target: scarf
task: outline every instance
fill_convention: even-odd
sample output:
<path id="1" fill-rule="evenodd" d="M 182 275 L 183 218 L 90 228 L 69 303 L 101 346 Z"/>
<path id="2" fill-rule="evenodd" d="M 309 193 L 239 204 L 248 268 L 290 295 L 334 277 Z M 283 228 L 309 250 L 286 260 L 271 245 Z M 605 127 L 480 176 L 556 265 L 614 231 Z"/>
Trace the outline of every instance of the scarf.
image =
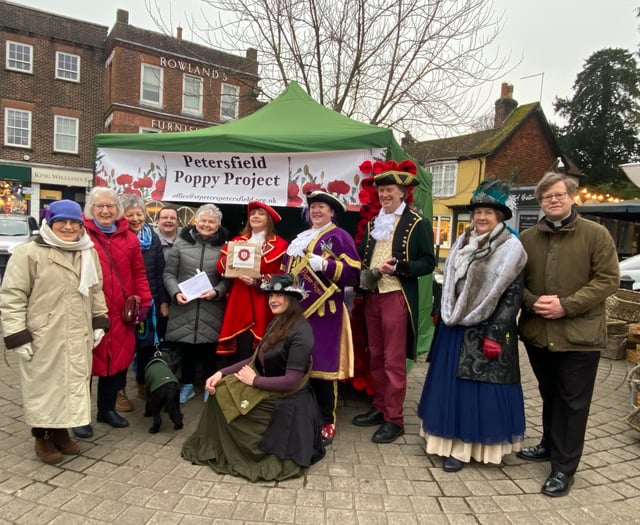
<path id="1" fill-rule="evenodd" d="M 289 245 L 286 253 L 290 256 L 304 257 L 306 249 L 315 238 L 320 235 L 334 223 L 328 222 L 327 224 L 319 228 L 311 228 L 300 233 Z"/>
<path id="2" fill-rule="evenodd" d="M 115 232 L 117 228 L 115 221 L 111 225 L 107 226 L 104 226 L 101 224 L 95 219 L 93 219 L 93 221 L 97 228 L 100 230 L 107 236 Z"/>
<path id="3" fill-rule="evenodd" d="M 406 207 L 406 203 L 402 202 L 398 208 L 393 212 L 387 214 L 383 208 L 379 211 L 378 215 L 374 220 L 374 227 L 371 232 L 371 236 L 378 241 L 382 241 L 389 240 L 393 233 L 394 227 L 394 223 L 396 216 L 401 216 Z"/>
<path id="4" fill-rule="evenodd" d="M 148 250 L 150 248 L 152 241 L 152 235 L 151 228 L 145 223 L 142 228 L 137 234 L 138 239 L 140 243 L 141 249 L 143 252 Z"/>
<path id="5" fill-rule="evenodd" d="M 91 250 L 94 245 L 89 236 L 85 233 L 76 241 L 70 242 L 60 239 L 50 228 L 48 224 L 43 223 L 39 231 L 43 240 L 47 245 L 71 252 L 77 251 L 81 251 L 81 258 L 80 281 L 78 289 L 79 293 L 85 296 L 89 296 L 89 289 L 93 286 L 99 283 L 98 274 L 93 256 Z"/>
<path id="6" fill-rule="evenodd" d="M 481 247 L 472 248 L 467 255 L 463 251 L 462 262 L 457 261 L 459 253 L 466 249 L 465 240 L 470 232 L 466 233 L 459 238 L 452 249 L 445 265 L 441 309 L 442 320 L 448 326 L 474 326 L 486 320 L 493 314 L 502 295 L 523 269 L 527 260 L 526 252 L 519 241 L 502 223 L 489 234 L 486 244 Z"/>

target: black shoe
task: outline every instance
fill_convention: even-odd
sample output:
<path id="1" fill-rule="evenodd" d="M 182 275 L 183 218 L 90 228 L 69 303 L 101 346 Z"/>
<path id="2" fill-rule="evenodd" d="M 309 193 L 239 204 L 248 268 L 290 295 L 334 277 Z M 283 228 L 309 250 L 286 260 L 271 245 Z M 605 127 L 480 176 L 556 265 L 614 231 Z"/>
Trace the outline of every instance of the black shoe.
<path id="1" fill-rule="evenodd" d="M 97 413 L 97 422 L 104 422 L 115 428 L 123 428 L 128 426 L 129 424 L 127 420 L 121 416 L 114 410 L 110 410 L 102 413 L 100 412 Z"/>
<path id="2" fill-rule="evenodd" d="M 541 444 L 532 447 L 528 447 L 524 448 L 516 453 L 516 456 L 522 459 L 530 461 L 549 461 L 550 457 L 550 453 L 548 449 Z"/>
<path id="3" fill-rule="evenodd" d="M 574 477 L 560 472 L 553 472 L 547 479 L 542 487 L 541 492 L 546 495 L 552 497 L 559 497 L 567 495 L 574 482 Z"/>
<path id="4" fill-rule="evenodd" d="M 374 433 L 372 437 L 372 441 L 376 443 L 391 443 L 404 434 L 404 427 L 387 421 L 384 421 L 378 430 Z"/>
<path id="5" fill-rule="evenodd" d="M 93 430 L 91 424 L 86 425 L 72 428 L 73 433 L 76 437 L 84 439 L 92 438 L 93 434 Z"/>
<path id="6" fill-rule="evenodd" d="M 367 412 L 363 414 L 358 415 L 353 418 L 352 423 L 354 425 L 363 427 L 381 425 L 384 421 L 384 417 L 382 413 L 376 409 L 372 408 Z"/>
<path id="7" fill-rule="evenodd" d="M 443 462 L 443 470 L 446 472 L 458 472 L 463 468 L 464 464 L 459 460 L 452 456 L 450 456 Z"/>

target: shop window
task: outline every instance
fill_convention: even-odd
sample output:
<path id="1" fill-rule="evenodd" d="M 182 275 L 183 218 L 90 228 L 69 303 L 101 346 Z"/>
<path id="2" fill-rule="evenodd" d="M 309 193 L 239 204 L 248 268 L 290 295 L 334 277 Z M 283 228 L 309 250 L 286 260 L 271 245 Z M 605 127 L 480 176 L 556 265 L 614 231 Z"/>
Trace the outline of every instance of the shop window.
<path id="1" fill-rule="evenodd" d="M 203 110 L 203 82 L 201 78 L 185 74 L 183 80 L 183 97 L 182 112 L 201 115 Z"/>
<path id="2" fill-rule="evenodd" d="M 141 102 L 147 104 L 158 106 L 162 106 L 163 73 L 162 69 L 156 66 L 142 63 L 141 66 Z"/>
<path id="3" fill-rule="evenodd" d="M 33 46 L 17 42 L 7 41 L 6 48 L 6 69 L 28 73 L 33 73 Z"/>
<path id="4" fill-rule="evenodd" d="M 239 88 L 233 85 L 222 83 L 221 106 L 221 120 L 232 120 L 238 118 L 239 106 Z"/>
<path id="5" fill-rule="evenodd" d="M 54 151 L 68 153 L 78 153 L 78 119 L 69 117 L 59 116 L 55 116 L 54 127 Z"/>
<path id="6" fill-rule="evenodd" d="M 456 193 L 457 169 L 457 162 L 439 162 L 426 165 L 432 176 L 432 192 L 435 197 L 453 197 Z"/>
<path id="7" fill-rule="evenodd" d="M 433 216 L 433 227 L 435 244 L 440 246 L 443 248 L 449 248 L 451 243 L 451 216 Z"/>
<path id="8" fill-rule="evenodd" d="M 56 69 L 55 78 L 75 82 L 80 82 L 80 56 L 62 52 L 56 52 Z"/>
<path id="9" fill-rule="evenodd" d="M 31 123 L 32 115 L 30 111 L 5 108 L 5 116 L 4 145 L 11 146 L 29 148 L 31 147 Z"/>

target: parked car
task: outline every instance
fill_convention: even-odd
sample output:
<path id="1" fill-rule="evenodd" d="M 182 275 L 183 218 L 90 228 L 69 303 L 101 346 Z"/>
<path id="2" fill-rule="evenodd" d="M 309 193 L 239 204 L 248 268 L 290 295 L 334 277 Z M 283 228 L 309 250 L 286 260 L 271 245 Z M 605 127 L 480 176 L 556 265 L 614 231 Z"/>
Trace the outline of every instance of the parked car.
<path id="1" fill-rule="evenodd" d="M 38 233 L 38 224 L 35 218 L 25 215 L 6 215 L 0 215 L 0 278 L 2 278 L 13 249 L 20 244 L 26 242 L 34 235 Z"/>
<path id="2" fill-rule="evenodd" d="M 619 264 L 620 271 L 621 281 L 628 280 L 628 278 L 633 279 L 632 290 L 640 290 L 640 254 L 637 254 L 621 261 Z"/>

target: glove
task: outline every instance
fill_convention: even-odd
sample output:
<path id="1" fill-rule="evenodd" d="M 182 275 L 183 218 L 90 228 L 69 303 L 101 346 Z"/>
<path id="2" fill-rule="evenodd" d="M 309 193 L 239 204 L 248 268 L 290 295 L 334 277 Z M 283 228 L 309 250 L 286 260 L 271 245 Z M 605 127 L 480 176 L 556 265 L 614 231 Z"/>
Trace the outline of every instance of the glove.
<path id="1" fill-rule="evenodd" d="M 105 333 L 104 329 L 98 328 L 100 329 L 94 329 L 93 332 L 93 339 L 94 343 L 93 348 L 97 347 L 100 343 L 105 334 Z"/>
<path id="2" fill-rule="evenodd" d="M 320 272 L 324 271 L 326 262 L 325 263 L 325 259 L 318 255 L 314 254 L 310 256 L 309 260 L 309 264 L 314 271 L 315 272 Z"/>
<path id="3" fill-rule="evenodd" d="M 31 343 L 26 343 L 13 349 L 19 357 L 25 361 L 31 361 L 33 354 L 32 346 Z"/>
<path id="4" fill-rule="evenodd" d="M 501 345 L 497 342 L 485 337 L 483 340 L 483 353 L 487 359 L 491 360 L 496 358 L 500 355 L 501 351 Z"/>
<path id="5" fill-rule="evenodd" d="M 150 310 L 150 306 L 148 307 L 140 306 L 139 308 L 138 317 L 136 320 L 137 324 L 146 320 L 149 312 Z"/>

